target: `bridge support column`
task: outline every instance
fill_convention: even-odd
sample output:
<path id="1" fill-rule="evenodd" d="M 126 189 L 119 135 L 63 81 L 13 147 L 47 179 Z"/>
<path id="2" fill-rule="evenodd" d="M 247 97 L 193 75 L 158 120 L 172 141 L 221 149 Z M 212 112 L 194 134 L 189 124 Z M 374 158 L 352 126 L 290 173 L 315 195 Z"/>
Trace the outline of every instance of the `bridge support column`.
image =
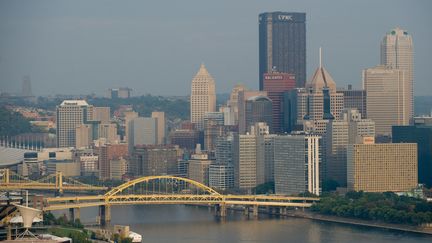
<path id="1" fill-rule="evenodd" d="M 76 221 L 75 220 L 74 208 L 69 208 L 69 220 L 72 222 Z"/>
<path id="2" fill-rule="evenodd" d="M 253 208 L 253 216 L 254 218 L 258 218 L 258 207 L 259 209 L 258 205 L 254 205 Z"/>
<path id="3" fill-rule="evenodd" d="M 222 204 L 216 204 L 215 207 L 215 216 L 222 218 L 225 218 L 227 214 L 227 211 L 225 203 L 220 203 Z"/>
<path id="4" fill-rule="evenodd" d="M 245 216 L 249 216 L 249 207 L 248 206 L 244 206 L 244 214 Z"/>
<path id="5" fill-rule="evenodd" d="M 80 208 L 76 208 L 75 211 L 75 220 L 78 219 L 80 219 Z"/>
<path id="6" fill-rule="evenodd" d="M 103 205 L 99 206 L 99 214 L 100 222 L 101 226 L 105 226 L 106 224 L 110 222 L 111 218 L 111 213 L 110 206 L 108 205 Z"/>

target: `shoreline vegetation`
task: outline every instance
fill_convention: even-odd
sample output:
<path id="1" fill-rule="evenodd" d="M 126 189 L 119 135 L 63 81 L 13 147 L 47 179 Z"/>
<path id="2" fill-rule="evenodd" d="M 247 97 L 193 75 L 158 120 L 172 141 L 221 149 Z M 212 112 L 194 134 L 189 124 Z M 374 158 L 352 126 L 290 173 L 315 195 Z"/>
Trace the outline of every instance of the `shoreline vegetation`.
<path id="1" fill-rule="evenodd" d="M 401 196 L 391 192 L 380 193 L 356 192 L 348 192 L 344 195 L 330 194 L 324 194 L 319 202 L 315 204 L 305 212 L 293 211 L 287 216 L 300 217 L 333 222 L 383 228 L 413 232 L 420 233 L 432 234 L 432 203 L 420 198 Z"/>

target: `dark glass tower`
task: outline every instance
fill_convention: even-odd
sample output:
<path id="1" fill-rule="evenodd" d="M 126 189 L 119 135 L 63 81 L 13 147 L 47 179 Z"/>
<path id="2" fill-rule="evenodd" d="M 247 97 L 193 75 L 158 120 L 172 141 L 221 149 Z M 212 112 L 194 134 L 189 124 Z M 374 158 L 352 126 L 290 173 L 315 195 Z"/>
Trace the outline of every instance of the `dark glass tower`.
<path id="1" fill-rule="evenodd" d="M 259 88 L 263 91 L 263 77 L 264 73 L 270 73 L 273 71 L 289 73 L 295 74 L 296 83 L 296 87 L 305 87 L 306 77 L 306 13 L 275 12 L 263 13 L 259 15 Z"/>

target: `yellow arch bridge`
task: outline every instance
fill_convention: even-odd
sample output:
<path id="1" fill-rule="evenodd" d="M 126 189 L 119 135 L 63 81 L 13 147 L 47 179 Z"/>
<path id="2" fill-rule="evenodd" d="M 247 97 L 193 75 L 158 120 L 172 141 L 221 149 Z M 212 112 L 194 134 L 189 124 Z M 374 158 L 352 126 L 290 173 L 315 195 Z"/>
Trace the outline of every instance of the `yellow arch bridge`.
<path id="1" fill-rule="evenodd" d="M 65 191 L 104 191 L 108 189 L 107 187 L 90 185 L 81 182 L 72 178 L 63 176 L 61 171 L 54 174 L 48 175 L 36 181 L 30 180 L 21 176 L 8 169 L 0 169 L 0 190 L 26 190 L 24 189 L 33 190 L 55 190 L 61 194 Z"/>
<path id="2" fill-rule="evenodd" d="M 125 183 L 117 187 L 112 189 L 103 195 L 45 198 L 43 211 L 48 211 L 69 209 L 72 218 L 79 218 L 79 209 L 85 207 L 99 207 L 99 213 L 102 225 L 111 219 L 111 206 L 121 205 L 152 204 L 160 205 L 165 204 L 201 205 L 215 206 L 218 215 L 222 217 L 226 216 L 226 212 L 227 206 L 239 205 L 244 207 L 248 214 L 250 209 L 256 217 L 257 216 L 259 207 L 263 206 L 282 209 L 285 210 L 289 207 L 310 207 L 320 198 L 306 197 L 293 197 L 273 195 L 224 195 L 207 186 L 195 181 L 185 178 L 170 176 L 151 176 L 147 177 L 142 177 Z"/>

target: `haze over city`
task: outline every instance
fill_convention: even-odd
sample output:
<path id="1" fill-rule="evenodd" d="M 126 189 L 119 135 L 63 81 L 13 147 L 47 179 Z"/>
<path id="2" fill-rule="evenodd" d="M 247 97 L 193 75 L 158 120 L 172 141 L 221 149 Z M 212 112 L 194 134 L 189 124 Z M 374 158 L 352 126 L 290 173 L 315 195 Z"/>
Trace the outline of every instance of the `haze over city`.
<path id="1" fill-rule="evenodd" d="M 318 47 L 323 47 L 323 62 L 340 88 L 350 84 L 361 88 L 361 70 L 380 64 L 379 45 L 385 33 L 398 26 L 406 30 L 414 37 L 414 95 L 427 95 L 432 93 L 429 70 L 429 59 L 432 54 L 430 43 L 432 31 L 427 24 L 432 22 L 432 16 L 428 13 L 432 7 L 431 1 L 324 1 L 192 1 L 41 1 L 0 1 L 0 92 L 20 93 L 23 76 L 30 75 L 33 93 L 37 95 L 62 94 L 88 94 L 93 92 L 102 96 L 108 87 L 131 87 L 135 94 L 190 95 L 190 81 L 203 62 L 215 80 L 217 93 L 229 93 L 235 84 L 242 83 L 253 89 L 258 89 L 258 13 L 270 11 L 306 12 L 307 58 L 307 79 L 309 80 L 318 63 Z"/>

